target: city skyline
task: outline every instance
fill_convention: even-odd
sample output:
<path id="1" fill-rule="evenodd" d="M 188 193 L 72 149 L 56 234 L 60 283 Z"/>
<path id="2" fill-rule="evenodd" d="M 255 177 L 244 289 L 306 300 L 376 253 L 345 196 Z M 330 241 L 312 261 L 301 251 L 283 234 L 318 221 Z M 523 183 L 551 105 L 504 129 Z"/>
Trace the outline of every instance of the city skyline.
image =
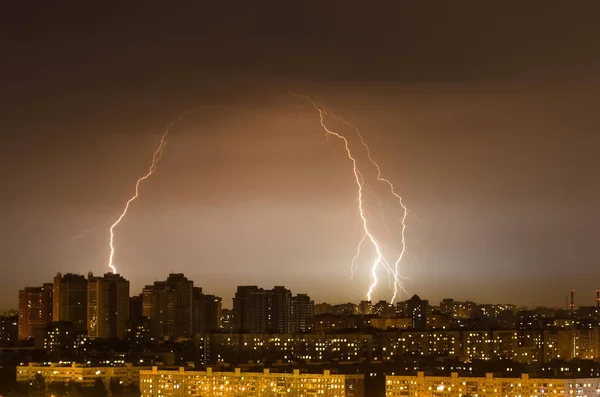
<path id="1" fill-rule="evenodd" d="M 2 45 L 5 60 L 0 67 L 2 133 L 6 135 L 0 211 L 1 266 L 6 275 L 0 279 L 0 309 L 16 308 L 19 287 L 43 285 L 57 273 L 102 274 L 108 271 L 108 230 L 131 195 L 134 182 L 143 175 L 163 129 L 185 109 L 199 109 L 171 130 L 165 152 L 154 176 L 141 186 L 141 195 L 118 228 L 115 264 L 135 292 L 172 272 L 183 273 L 229 305 L 236 285 L 285 286 L 322 302 L 361 301 L 371 282 L 367 257 L 359 265 L 355 277 L 349 281 L 352 258 L 363 234 L 356 206 L 356 186 L 342 143 L 325 137 L 314 108 L 292 95 L 308 95 L 320 105 L 359 127 L 387 178 L 394 183 L 408 208 L 407 255 L 400 266 L 406 290 L 401 300 L 416 294 L 437 301 L 449 296 L 467 300 L 561 307 L 569 290 L 592 292 L 599 288 L 595 236 L 600 235 L 599 186 L 595 182 L 600 163 L 598 153 L 599 54 L 593 50 L 600 34 L 597 8 L 587 5 L 546 5 L 542 13 L 534 4 L 490 10 L 491 6 L 443 6 L 403 5 L 400 12 L 383 12 L 375 6 L 305 3 L 288 9 L 247 4 L 232 12 L 218 5 L 195 5 L 184 11 L 164 4 L 93 11 L 83 5 L 62 10 L 47 4 L 32 8 L 16 4 L 8 6 Z M 392 290 L 384 274 L 372 300 L 389 299 Z M 399 218 L 391 200 L 382 200 L 386 222 Z M 353 149 L 359 147 L 352 128 L 331 121 L 332 126 L 352 138 Z M 369 189 L 384 189 L 370 182 Z"/>
<path id="2" fill-rule="evenodd" d="M 110 280 L 120 280 L 125 283 L 128 299 L 141 298 L 146 292 L 164 288 L 164 283 L 174 277 L 174 281 L 181 278 L 202 296 L 215 297 L 220 300 L 220 308 L 234 311 L 236 298 L 241 293 L 245 294 L 248 290 L 262 294 L 271 290 L 263 288 L 271 288 L 275 291 L 281 289 L 290 293 L 291 289 L 287 288 L 285 283 L 265 284 L 246 284 L 233 287 L 229 302 L 220 295 L 212 294 L 200 285 L 182 273 L 170 272 L 164 275 L 162 280 L 157 279 L 138 290 L 130 289 L 130 281 L 118 273 L 113 273 L 109 271 L 99 276 L 90 272 L 86 275 L 73 272 L 58 273 L 51 279 L 55 281 L 65 277 L 78 280 L 85 283 L 84 295 L 87 291 L 88 300 L 98 292 L 89 293 L 87 284 L 94 285 L 98 282 Z M 556 310 L 570 310 L 581 307 L 600 307 L 600 289 L 585 291 L 577 291 L 572 289 L 564 291 L 564 296 L 561 304 L 528 306 L 509 301 L 489 301 L 445 295 L 439 299 L 432 299 L 427 295 L 420 295 L 428 301 L 439 302 L 441 306 L 446 301 L 466 302 L 477 305 L 512 305 L 517 309 L 527 309 L 546 308 Z M 52 306 L 48 309 L 42 309 L 45 305 L 52 304 L 52 288 L 53 282 L 44 282 L 39 285 L 28 285 L 17 288 L 18 301 L 22 301 L 33 298 L 36 303 L 35 308 L 52 312 Z M 365 297 L 357 300 L 337 301 L 312 299 L 312 295 L 303 290 L 292 289 L 294 293 L 298 293 L 297 297 L 307 297 L 316 305 L 323 305 L 342 306 L 350 304 L 355 305 L 358 312 L 365 311 L 360 307 L 367 302 L 374 306 L 385 301 L 390 307 L 394 307 L 398 304 L 407 302 L 419 296 L 418 292 L 404 297 L 393 303 L 383 298 L 369 301 Z M 13 310 L 17 307 L 0 310 L 0 312 Z M 59 317 L 57 313 L 53 320 L 57 322 Z M 47 321 L 53 321 L 52 315 Z M 49 298 L 45 297 L 49 290 Z M 94 292 L 99 287 L 93 287 Z M 47 303 L 42 303 L 45 299 Z M 91 313 L 87 313 L 88 318 Z"/>

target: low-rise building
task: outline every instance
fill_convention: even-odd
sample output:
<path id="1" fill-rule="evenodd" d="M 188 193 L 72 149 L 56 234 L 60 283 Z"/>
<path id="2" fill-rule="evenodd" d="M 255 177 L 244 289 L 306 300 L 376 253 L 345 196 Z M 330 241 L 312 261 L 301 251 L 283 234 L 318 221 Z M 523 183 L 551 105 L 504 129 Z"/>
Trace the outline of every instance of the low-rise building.
<path id="1" fill-rule="evenodd" d="M 466 396 L 493 397 L 501 396 L 506 397 L 556 395 L 574 395 L 586 397 L 597 396 L 600 388 L 600 379 L 596 378 L 530 378 L 526 373 L 516 378 L 508 378 L 494 377 L 493 374 L 488 374 L 484 377 L 461 377 L 455 372 L 448 377 L 438 376 L 425 376 L 423 372 L 419 372 L 416 376 L 386 376 L 386 397 L 414 396 L 423 397 L 462 397 Z"/>
<path id="2" fill-rule="evenodd" d="M 209 397 L 216 396 L 222 397 L 235 396 L 275 396 L 282 397 L 305 396 L 342 397 L 364 397 L 364 375 L 346 375 L 332 374 L 327 370 L 320 374 L 304 374 L 295 369 L 293 373 L 271 373 L 267 368 L 262 372 L 242 372 L 239 368 L 232 372 L 221 372 L 213 371 L 209 368 L 205 371 L 185 371 L 183 367 L 178 370 L 162 370 L 155 367 L 150 370 L 140 370 L 140 391 L 142 397 L 197 396 Z"/>
<path id="3" fill-rule="evenodd" d="M 122 366 L 100 367 L 94 367 L 81 364 L 74 364 L 53 363 L 49 364 L 33 363 L 29 363 L 29 365 L 23 366 L 17 366 L 17 372 L 16 377 L 18 382 L 30 382 L 35 379 L 36 374 L 40 374 L 44 379 L 46 383 L 75 383 L 85 387 L 89 387 L 94 386 L 96 379 L 101 379 L 108 386 L 112 378 L 126 386 L 131 384 L 135 385 L 139 385 L 140 373 L 140 369 L 149 369 L 149 367 L 134 366 L 130 363 L 126 363 Z"/>

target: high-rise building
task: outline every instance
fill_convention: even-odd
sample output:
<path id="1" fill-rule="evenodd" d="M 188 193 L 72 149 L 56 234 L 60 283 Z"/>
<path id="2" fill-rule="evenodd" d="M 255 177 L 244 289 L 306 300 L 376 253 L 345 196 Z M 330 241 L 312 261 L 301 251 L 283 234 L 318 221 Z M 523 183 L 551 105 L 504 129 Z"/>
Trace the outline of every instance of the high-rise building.
<path id="1" fill-rule="evenodd" d="M 194 308 L 193 323 L 194 334 L 200 334 L 214 332 L 220 329 L 222 298 L 212 295 L 206 295 L 202 293 L 202 289 L 198 287 L 194 287 L 193 308 Z"/>
<path id="2" fill-rule="evenodd" d="M 295 327 L 292 306 L 292 295 L 291 291 L 282 286 L 277 286 L 270 290 L 265 290 L 256 286 L 239 286 L 233 300 L 233 326 L 234 332 L 249 333 L 271 333 L 286 334 L 294 332 Z"/>
<path id="3" fill-rule="evenodd" d="M 70 273 L 63 275 L 59 272 L 53 281 L 53 296 L 52 317 L 55 322 L 61 321 L 72 322 L 76 331 L 87 331 L 87 281 L 84 276 Z"/>
<path id="4" fill-rule="evenodd" d="M 271 308 L 270 317 L 271 323 L 268 332 L 280 334 L 288 334 L 293 332 L 295 328 L 292 313 L 292 295 L 291 291 L 282 286 L 276 286 L 269 292 L 271 296 Z"/>
<path id="5" fill-rule="evenodd" d="M 418 295 L 414 295 L 412 298 L 407 301 L 407 311 L 408 317 L 412 318 L 412 328 L 417 329 L 426 329 L 427 325 L 427 316 L 428 300 L 422 300 Z"/>
<path id="6" fill-rule="evenodd" d="M 292 298 L 293 332 L 303 332 L 307 331 L 307 320 L 315 315 L 315 305 L 313 300 L 306 294 L 298 294 Z"/>
<path id="7" fill-rule="evenodd" d="M 368 301 L 364 300 L 359 303 L 359 313 L 364 315 L 368 315 L 371 314 L 373 306 L 372 307 L 371 301 Z"/>
<path id="8" fill-rule="evenodd" d="M 182 274 L 170 273 L 166 281 L 156 282 L 152 285 L 145 287 L 142 294 L 142 305 L 143 315 L 150 320 L 153 337 L 160 338 L 168 336 L 171 337 L 189 337 L 193 336 L 193 281 L 189 280 Z"/>
<path id="9" fill-rule="evenodd" d="M 108 273 L 101 277 L 96 277 L 89 273 L 87 283 L 88 287 L 87 300 L 87 330 L 89 338 L 124 338 L 129 318 L 130 308 L 129 303 L 129 292 L 130 286 L 128 281 L 118 274 Z"/>
<path id="10" fill-rule="evenodd" d="M 270 315 L 271 311 L 271 299 L 270 292 L 256 286 L 238 286 L 237 290 L 233 299 L 233 328 L 234 332 L 247 333 L 268 333 L 271 321 Z"/>
<path id="11" fill-rule="evenodd" d="M 143 295 L 142 294 L 138 295 L 132 296 L 129 299 L 129 321 L 130 325 L 134 326 L 140 324 L 142 320 L 143 316 Z"/>
<path id="12" fill-rule="evenodd" d="M 19 292 L 19 311 L 18 334 L 19 340 L 27 340 L 41 336 L 41 332 L 52 320 L 52 306 L 53 284 L 47 283 L 40 287 L 27 287 Z"/>

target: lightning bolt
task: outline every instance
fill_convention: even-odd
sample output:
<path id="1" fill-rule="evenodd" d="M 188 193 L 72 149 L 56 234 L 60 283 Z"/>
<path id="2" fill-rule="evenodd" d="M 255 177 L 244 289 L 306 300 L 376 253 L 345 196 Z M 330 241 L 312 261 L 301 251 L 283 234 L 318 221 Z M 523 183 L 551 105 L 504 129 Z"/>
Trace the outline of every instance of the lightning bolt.
<path id="1" fill-rule="evenodd" d="M 368 300 L 371 300 L 371 297 L 378 283 L 377 271 L 381 265 L 390 273 L 393 274 L 393 270 L 390 266 L 383 253 L 377 240 L 374 236 L 370 229 L 366 214 L 365 213 L 363 196 L 364 188 L 364 182 L 363 177 L 358 167 L 356 158 L 353 155 L 348 141 L 345 136 L 338 133 L 328 128 L 325 122 L 325 117 L 328 113 L 322 109 L 313 101 L 308 97 L 302 96 L 303 99 L 308 100 L 319 113 L 319 121 L 326 134 L 337 138 L 343 141 L 347 157 L 351 160 L 353 167 L 353 172 L 358 191 L 358 204 L 359 214 L 362 221 L 364 235 L 357 249 L 357 253 L 353 259 L 354 264 L 360 253 L 360 247 L 363 243 L 367 239 L 371 244 L 376 253 L 376 257 L 371 266 L 372 282 L 366 295 Z"/>
<path id="2" fill-rule="evenodd" d="M 400 252 L 394 264 L 394 278 L 396 281 L 394 285 L 394 294 L 392 300 L 392 304 L 398 294 L 398 288 L 406 292 L 403 285 L 400 281 L 399 268 L 401 262 L 406 253 L 406 221 L 408 214 L 408 209 L 403 202 L 402 198 L 395 190 L 394 186 L 389 179 L 383 177 L 381 169 L 379 165 L 372 156 L 370 149 L 358 127 L 342 118 L 331 113 L 330 111 L 326 113 L 333 118 L 354 129 L 358 135 L 362 144 L 366 151 L 370 163 L 376 168 L 377 174 L 377 180 L 386 184 L 389 189 L 391 194 L 397 199 L 399 204 L 402 209 L 402 215 L 400 219 L 401 227 L 401 245 Z"/>
<path id="3" fill-rule="evenodd" d="M 398 298 L 400 291 L 406 292 L 400 274 L 400 265 L 406 253 L 406 221 L 408 210 L 404 204 L 401 196 L 397 194 L 393 184 L 388 179 L 384 178 L 379 164 L 375 161 L 367 144 L 359 129 L 349 122 L 320 107 L 309 97 L 297 95 L 296 96 L 308 101 L 319 114 L 319 121 L 327 136 L 333 136 L 343 141 L 347 156 L 352 161 L 354 176 L 358 191 L 357 197 L 359 213 L 362 223 L 364 234 L 358 245 L 351 263 L 351 279 L 354 274 L 354 270 L 361 252 L 361 248 L 365 241 L 369 241 L 377 255 L 371 265 L 371 272 L 372 280 L 366 296 L 369 301 L 378 284 L 378 271 L 381 266 L 392 276 L 393 288 L 392 304 Z M 365 210 L 363 196 L 365 185 L 362 175 L 357 165 L 357 161 L 352 152 L 348 141 L 345 136 L 328 128 L 325 122 L 326 115 L 354 129 L 358 135 L 361 143 L 366 151 L 369 162 L 376 168 L 378 181 L 387 184 L 391 194 L 397 199 L 403 213 L 400 219 L 401 229 L 401 245 L 398 254 L 393 262 L 386 259 L 380 244 L 371 230 Z M 373 193 L 373 194 L 382 212 L 381 200 Z M 387 224 L 383 218 L 384 226 L 388 229 Z"/>
<path id="4" fill-rule="evenodd" d="M 68 245 L 72 244 L 75 240 L 81 239 L 87 235 L 93 233 L 97 231 L 97 228 L 93 228 L 85 230 L 84 231 L 77 235 L 72 237 L 67 244 Z"/>
<path id="5" fill-rule="evenodd" d="M 146 174 L 139 178 L 136 182 L 134 195 L 128 199 L 121 214 L 111 226 L 109 230 L 109 244 L 110 252 L 108 266 L 115 275 L 117 272 L 114 263 L 115 248 L 114 239 L 114 230 L 116 228 L 126 215 L 132 202 L 136 200 L 139 196 L 139 190 L 140 184 L 151 176 L 156 170 L 158 164 L 162 157 L 163 151 L 166 145 L 166 138 L 171 128 L 184 117 L 193 111 L 192 109 L 181 114 L 170 123 L 160 137 L 159 144 L 153 155 L 151 164 Z"/>
<path id="6" fill-rule="evenodd" d="M 350 279 L 353 279 L 354 275 L 354 270 L 356 266 L 361 251 L 361 247 L 368 235 L 364 234 L 357 247 L 356 253 L 355 255 L 352 259 L 351 266 L 350 271 L 351 269 L 351 274 Z"/>

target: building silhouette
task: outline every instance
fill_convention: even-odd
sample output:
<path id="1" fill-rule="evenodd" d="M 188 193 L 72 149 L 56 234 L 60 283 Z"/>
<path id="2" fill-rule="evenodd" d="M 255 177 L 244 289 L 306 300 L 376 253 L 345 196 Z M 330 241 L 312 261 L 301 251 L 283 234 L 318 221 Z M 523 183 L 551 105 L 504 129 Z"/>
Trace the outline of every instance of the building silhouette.
<path id="1" fill-rule="evenodd" d="M 143 307 L 142 303 L 143 295 L 139 294 L 140 295 L 134 295 L 129 298 L 129 322 L 131 325 L 135 325 L 139 324 L 142 320 L 143 316 Z"/>
<path id="2" fill-rule="evenodd" d="M 269 291 L 263 289 L 256 286 L 238 286 L 237 290 L 233 299 L 233 328 L 234 332 L 247 333 L 268 333 L 270 326 L 271 301 Z"/>
<path id="3" fill-rule="evenodd" d="M 315 315 L 315 305 L 313 300 L 306 294 L 298 294 L 292 298 L 293 332 L 303 332 L 307 331 L 307 320 Z"/>
<path id="4" fill-rule="evenodd" d="M 216 296 L 203 294 L 202 289 L 198 287 L 194 287 L 193 306 L 193 329 L 194 334 L 203 334 L 217 331 L 220 329 L 221 321 L 222 299 Z"/>
<path id="5" fill-rule="evenodd" d="M 371 314 L 372 312 L 373 307 L 371 301 L 364 300 L 359 303 L 358 310 L 360 314 L 367 315 Z"/>
<path id="6" fill-rule="evenodd" d="M 306 295 L 300 295 L 293 297 L 291 291 L 282 286 L 276 286 L 272 289 L 268 290 L 254 286 L 239 286 L 233 299 L 233 315 L 232 328 L 234 332 L 259 334 L 264 333 L 287 334 L 307 330 L 306 320 L 314 315 L 314 302 Z"/>
<path id="7" fill-rule="evenodd" d="M 64 321 L 73 323 L 76 331 L 87 332 L 87 281 L 85 277 L 81 275 L 68 273 L 64 275 L 58 274 L 54 277 L 53 286 L 53 295 L 52 316 L 54 322 Z"/>
<path id="8" fill-rule="evenodd" d="M 270 326 L 268 330 L 272 333 L 287 334 L 292 333 L 295 328 L 292 313 L 292 295 L 291 291 L 282 286 L 275 286 L 272 290 L 268 291 L 271 300 L 270 311 Z"/>
<path id="9" fill-rule="evenodd" d="M 102 277 L 96 277 L 89 273 L 88 278 L 87 309 L 87 333 L 90 338 L 124 338 L 129 318 L 130 308 L 129 303 L 129 292 L 130 286 L 128 281 L 118 274 L 107 273 Z"/>
<path id="10" fill-rule="evenodd" d="M 52 308 L 53 284 L 47 283 L 40 287 L 27 287 L 19 291 L 19 307 L 18 314 L 19 318 L 18 325 L 18 336 L 19 340 L 28 340 L 40 335 L 43 330 L 52 320 Z"/>
<path id="11" fill-rule="evenodd" d="M 145 286 L 142 295 L 142 315 L 150 320 L 151 333 L 155 338 L 172 337 L 189 337 L 193 336 L 193 281 L 189 280 L 182 274 L 170 273 L 166 281 L 155 282 L 153 285 Z"/>
<path id="12" fill-rule="evenodd" d="M 17 343 L 18 337 L 18 315 L 0 315 L 0 347 L 12 346 Z"/>
<path id="13" fill-rule="evenodd" d="M 412 329 L 426 329 L 427 325 L 427 318 L 428 300 L 423 300 L 417 295 L 412 296 L 406 303 L 408 317 L 412 318 Z"/>

